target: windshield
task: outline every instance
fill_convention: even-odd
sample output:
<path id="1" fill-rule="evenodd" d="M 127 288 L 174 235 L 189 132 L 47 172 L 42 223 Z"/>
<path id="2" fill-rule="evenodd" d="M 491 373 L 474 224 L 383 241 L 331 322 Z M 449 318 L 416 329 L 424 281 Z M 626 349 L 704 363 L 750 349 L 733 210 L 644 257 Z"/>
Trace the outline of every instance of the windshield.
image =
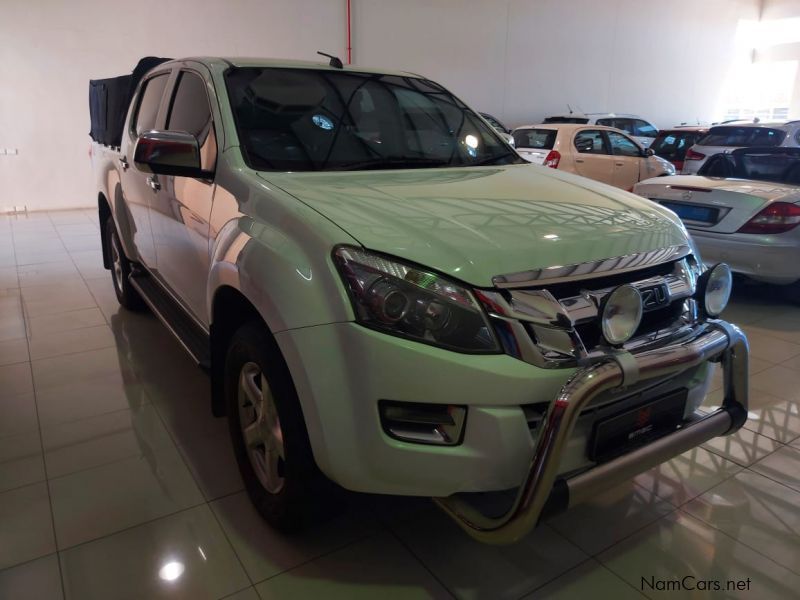
<path id="1" fill-rule="evenodd" d="M 740 154 L 717 154 L 710 158 L 697 173 L 709 177 L 733 178 L 766 181 L 800 186 L 800 152 L 771 153 L 754 151 Z"/>
<path id="2" fill-rule="evenodd" d="M 477 166 L 519 163 L 524 162 L 485 122 L 445 89 L 432 81 L 415 77 L 326 70 L 251 67 L 231 69 L 224 75 L 245 161 L 254 169 L 288 171 L 353 170 Z"/>
<path id="3" fill-rule="evenodd" d="M 528 129 L 518 129 L 513 132 L 513 138 L 515 143 L 515 147 L 520 148 L 535 148 L 551 150 L 554 146 L 558 131 L 554 129 Z"/>
<path id="4" fill-rule="evenodd" d="M 679 132 L 672 131 L 668 132 L 661 132 L 652 143 L 650 147 L 656 155 L 671 161 L 679 161 L 684 160 L 687 151 L 695 142 L 699 134 L 693 131 L 689 131 Z"/>
<path id="5" fill-rule="evenodd" d="M 751 146 L 774 147 L 782 143 L 786 134 L 781 130 L 764 127 L 742 126 L 721 126 L 711 128 L 707 134 L 698 140 L 697 144 L 704 146 L 744 147 Z"/>

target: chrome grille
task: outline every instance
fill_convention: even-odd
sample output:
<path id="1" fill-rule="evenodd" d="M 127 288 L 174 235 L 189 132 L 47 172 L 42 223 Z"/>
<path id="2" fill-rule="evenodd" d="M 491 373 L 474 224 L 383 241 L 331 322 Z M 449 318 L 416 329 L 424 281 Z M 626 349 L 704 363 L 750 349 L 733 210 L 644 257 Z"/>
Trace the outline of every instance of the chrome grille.
<path id="1" fill-rule="evenodd" d="M 533 364 L 548 368 L 564 368 L 576 365 L 581 359 L 589 357 L 603 345 L 599 315 L 604 299 L 619 285 L 626 283 L 638 288 L 646 305 L 641 324 L 633 337 L 624 347 L 630 349 L 671 337 L 690 327 L 697 320 L 697 308 L 693 299 L 699 268 L 692 255 L 639 270 L 618 273 L 606 273 L 594 279 L 565 280 L 561 278 L 555 282 L 541 282 L 539 287 L 506 289 L 489 292 L 481 291 L 477 294 L 487 307 L 508 353 Z"/>

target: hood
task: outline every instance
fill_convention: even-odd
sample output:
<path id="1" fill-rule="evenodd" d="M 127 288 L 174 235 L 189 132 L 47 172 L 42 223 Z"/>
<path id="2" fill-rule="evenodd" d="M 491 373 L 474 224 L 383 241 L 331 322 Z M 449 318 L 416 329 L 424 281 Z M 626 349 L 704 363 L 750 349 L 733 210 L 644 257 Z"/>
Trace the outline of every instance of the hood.
<path id="1" fill-rule="evenodd" d="M 747 194 L 772 201 L 792 196 L 794 202 L 800 193 L 800 187 L 794 185 L 763 181 L 727 178 L 709 177 L 694 175 L 677 175 L 668 177 L 658 177 L 645 180 L 637 184 L 634 189 L 639 190 L 647 186 L 681 186 Z"/>
<path id="2" fill-rule="evenodd" d="M 637 253 L 686 243 L 685 231 L 674 214 L 649 201 L 598 182 L 530 164 L 493 167 L 342 172 L 260 173 L 261 177 L 318 211 L 366 247 L 409 260 L 477 286 L 491 286 L 493 276 L 558 265 L 566 265 Z"/>

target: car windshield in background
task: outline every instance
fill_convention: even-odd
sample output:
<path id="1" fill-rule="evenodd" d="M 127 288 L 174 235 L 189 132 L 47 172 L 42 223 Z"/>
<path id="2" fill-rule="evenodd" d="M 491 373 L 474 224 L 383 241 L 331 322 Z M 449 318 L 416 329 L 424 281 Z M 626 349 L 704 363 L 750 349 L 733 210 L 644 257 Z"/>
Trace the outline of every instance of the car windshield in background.
<path id="1" fill-rule="evenodd" d="M 671 161 L 679 161 L 685 159 L 686 151 L 695 143 L 698 136 L 697 132 L 664 132 L 662 131 L 650 146 L 656 155 Z"/>
<path id="2" fill-rule="evenodd" d="M 520 148 L 536 148 L 549 150 L 553 148 L 557 135 L 557 130 L 551 129 L 520 129 L 513 132 L 515 147 Z"/>
<path id="3" fill-rule="evenodd" d="M 567 116 L 552 116 L 544 119 L 543 123 L 560 123 L 583 124 L 587 124 L 590 120 L 587 118 Z"/>
<path id="4" fill-rule="evenodd" d="M 784 140 L 786 133 L 780 130 L 763 127 L 720 126 L 711 128 L 708 133 L 697 141 L 697 145 L 708 146 L 741 147 L 751 146 L 772 147 L 779 146 Z"/>
<path id="5" fill-rule="evenodd" d="M 753 151 L 754 152 L 715 155 L 708 160 L 698 172 L 698 175 L 714 177 L 744 179 L 796 185 L 800 186 L 800 152 L 788 152 L 772 153 Z"/>
<path id="6" fill-rule="evenodd" d="M 231 69 L 226 74 L 226 83 L 245 160 L 253 168 L 261 170 L 299 171 L 388 169 L 493 165 L 524 162 L 497 134 L 459 100 L 439 85 L 426 79 L 390 75 L 327 70 L 249 67 Z"/>

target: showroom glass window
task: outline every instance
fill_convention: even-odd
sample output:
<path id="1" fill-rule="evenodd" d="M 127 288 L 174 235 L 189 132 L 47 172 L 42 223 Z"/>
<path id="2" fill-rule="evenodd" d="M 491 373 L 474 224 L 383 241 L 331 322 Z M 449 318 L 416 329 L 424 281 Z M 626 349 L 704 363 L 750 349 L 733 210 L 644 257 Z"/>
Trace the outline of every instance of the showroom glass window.
<path id="1" fill-rule="evenodd" d="M 188 71 L 182 71 L 179 76 L 176 88 L 172 99 L 167 122 L 167 129 L 171 131 L 179 131 L 188 133 L 196 137 L 200 146 L 201 166 L 204 170 L 210 171 L 214 170 L 217 149 L 212 114 L 204 80 L 198 74 Z"/>
<path id="2" fill-rule="evenodd" d="M 621 156 L 640 157 L 642 153 L 640 148 L 631 140 L 625 136 L 616 132 L 608 131 L 608 136 L 613 155 Z"/>
<path id="3" fill-rule="evenodd" d="M 155 128 L 156 120 L 160 104 L 166 84 L 168 80 L 168 74 L 164 73 L 151 78 L 145 82 L 138 108 L 134 129 L 137 135 L 141 135 L 144 132 Z"/>
<path id="4" fill-rule="evenodd" d="M 598 154 L 610 154 L 604 136 L 601 130 L 583 130 L 576 133 L 574 141 L 575 148 L 579 153 Z"/>
<path id="5" fill-rule="evenodd" d="M 262 170 L 297 171 L 426 168 L 520 163 L 522 159 L 508 147 L 498 134 L 459 100 L 438 84 L 422 78 L 343 71 L 307 69 L 252 67 L 230 69 L 226 74 L 226 84 L 245 160 L 251 167 Z"/>

